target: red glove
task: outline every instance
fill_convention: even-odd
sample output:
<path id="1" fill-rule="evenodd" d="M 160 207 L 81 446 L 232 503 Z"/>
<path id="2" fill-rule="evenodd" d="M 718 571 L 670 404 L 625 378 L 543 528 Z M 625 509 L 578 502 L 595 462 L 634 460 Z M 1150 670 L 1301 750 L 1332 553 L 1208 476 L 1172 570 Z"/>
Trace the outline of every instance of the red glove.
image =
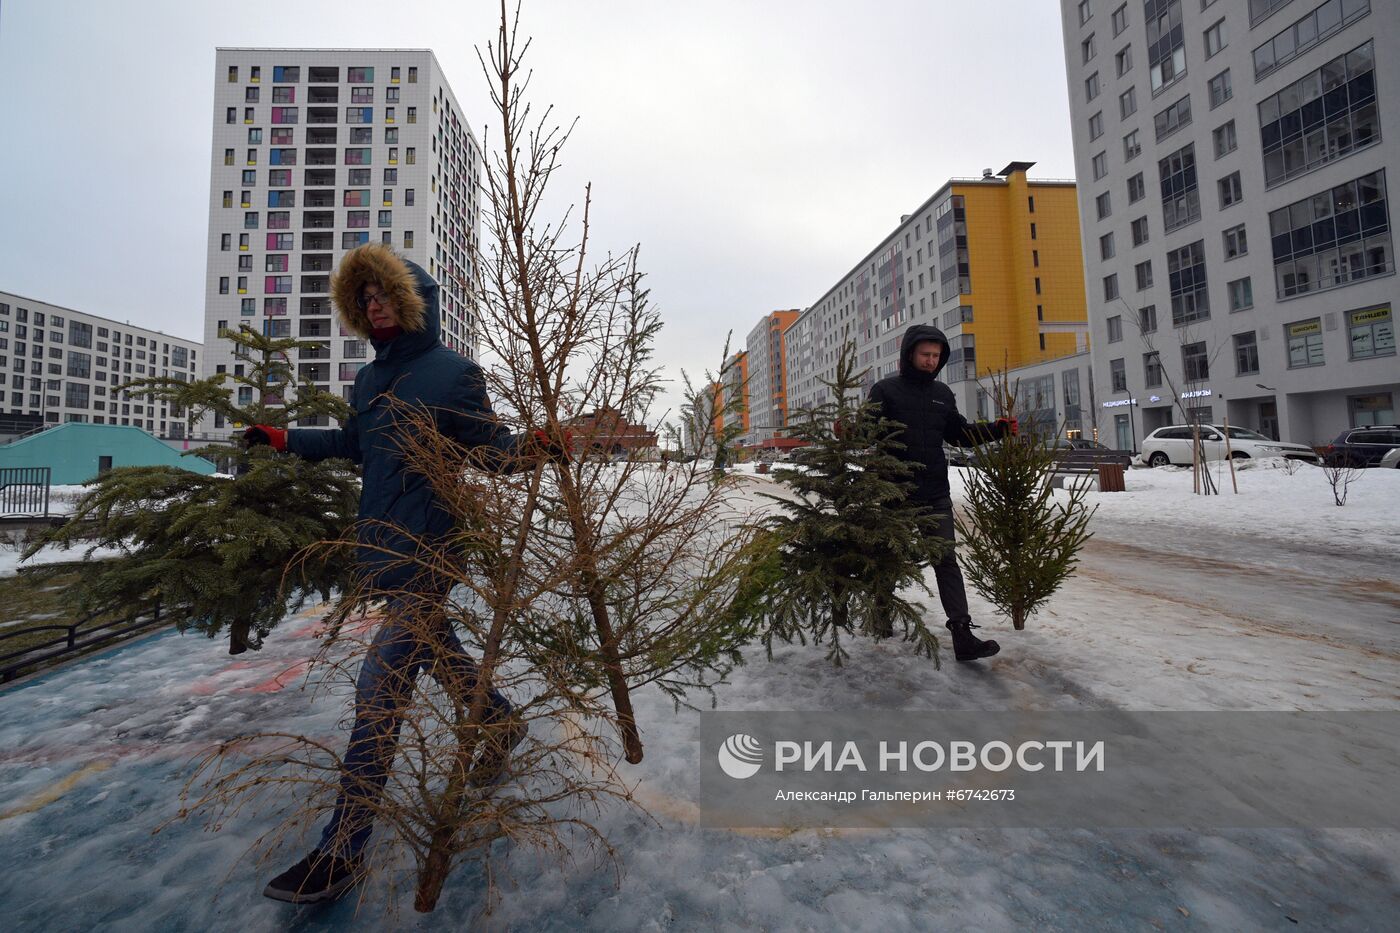
<path id="1" fill-rule="evenodd" d="M 1003 436 L 1017 436 L 1019 431 L 1018 419 L 1014 418 L 1006 418 L 998 419 L 996 424 L 1002 427 L 1003 432 Z"/>
<path id="2" fill-rule="evenodd" d="M 570 458 L 573 447 L 573 437 L 571 432 L 567 430 L 562 431 L 562 440 L 556 442 L 545 430 L 535 430 L 532 434 L 532 439 L 539 455 L 566 464 Z"/>
<path id="3" fill-rule="evenodd" d="M 246 446 L 250 448 L 259 445 L 270 445 L 275 451 L 282 452 L 286 450 L 287 431 L 283 429 L 265 425 L 255 425 L 247 428 L 243 435 Z"/>
<path id="4" fill-rule="evenodd" d="M 836 439 L 841 440 L 845 438 L 848 431 L 848 425 L 844 419 L 838 418 L 833 423 L 833 434 Z"/>

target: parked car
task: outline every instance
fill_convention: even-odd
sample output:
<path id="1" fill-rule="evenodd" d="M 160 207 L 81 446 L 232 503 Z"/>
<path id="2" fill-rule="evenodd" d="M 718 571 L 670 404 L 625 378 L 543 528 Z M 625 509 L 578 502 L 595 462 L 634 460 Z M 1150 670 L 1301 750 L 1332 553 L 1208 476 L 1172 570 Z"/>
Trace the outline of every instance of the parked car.
<path id="1" fill-rule="evenodd" d="M 1392 449 L 1400 446 L 1400 425 L 1376 425 L 1349 429 L 1341 433 L 1324 451 L 1324 460 L 1330 465 L 1347 465 L 1357 467 L 1377 466 L 1385 455 Z"/>
<path id="2" fill-rule="evenodd" d="M 1105 445 L 1084 437 L 1069 438 L 1057 436 L 1051 446 L 1057 449 L 1088 450 L 1111 450 Z"/>
<path id="3" fill-rule="evenodd" d="M 1229 455 L 1236 459 L 1278 457 L 1318 464 L 1322 460 L 1312 448 L 1304 445 L 1276 441 L 1249 429 L 1231 426 L 1229 430 Z M 1189 425 L 1176 425 L 1156 429 L 1147 435 L 1141 443 L 1140 459 L 1149 466 L 1190 465 L 1192 461 L 1193 427 Z M 1225 428 L 1214 425 L 1199 425 L 1206 460 L 1225 460 L 1227 450 Z"/>
<path id="4" fill-rule="evenodd" d="M 1400 447 L 1392 449 L 1385 454 L 1378 465 L 1383 468 L 1400 468 Z"/>

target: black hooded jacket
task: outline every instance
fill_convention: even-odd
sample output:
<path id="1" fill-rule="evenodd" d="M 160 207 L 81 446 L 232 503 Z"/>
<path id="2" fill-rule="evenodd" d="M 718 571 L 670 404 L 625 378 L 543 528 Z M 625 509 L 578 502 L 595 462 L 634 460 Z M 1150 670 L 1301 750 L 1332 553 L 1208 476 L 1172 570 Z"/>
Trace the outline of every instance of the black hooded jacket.
<path id="1" fill-rule="evenodd" d="M 902 337 L 898 374 L 886 377 L 872 387 L 869 400 L 879 404 L 879 414 L 905 426 L 893 436 L 906 446 L 896 453 L 900 458 L 923 468 L 914 475 L 915 488 L 910 497 L 931 505 L 946 502 L 950 497 L 947 462 L 942 448 L 945 443 L 966 448 L 1002 437 L 1006 430 L 1003 424 L 970 423 L 958 412 L 954 394 L 946 384 L 938 381 L 937 375 L 949 361 L 950 345 L 942 331 L 930 325 L 912 325 Z M 921 341 L 934 341 L 941 344 L 943 353 L 936 371 L 931 374 L 917 370 L 912 363 L 913 348 Z"/>

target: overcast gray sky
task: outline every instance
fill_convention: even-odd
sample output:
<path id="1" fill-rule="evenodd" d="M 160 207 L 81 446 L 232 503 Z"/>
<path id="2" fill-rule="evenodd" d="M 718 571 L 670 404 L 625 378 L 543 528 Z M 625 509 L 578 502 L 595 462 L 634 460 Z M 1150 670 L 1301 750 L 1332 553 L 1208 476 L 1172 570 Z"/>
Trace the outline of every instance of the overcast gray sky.
<path id="1" fill-rule="evenodd" d="M 865 3 L 806 0 L 524 0 L 523 29 L 534 37 L 532 99 L 581 118 L 555 185 L 561 198 L 594 183 L 594 242 L 617 252 L 640 241 L 643 265 L 666 323 L 656 355 L 674 375 L 717 367 L 725 331 L 740 345 L 762 313 L 811 304 L 950 176 L 972 176 L 1015 160 L 1037 161 L 1032 177 L 1073 177 L 1058 3 L 1049 0 L 869 0 Z M 364 2 L 360 0 L 242 0 L 236 5 L 160 0 L 0 0 L 0 127 L 0 289 L 201 340 L 215 46 L 433 48 L 479 138 L 497 139 L 474 49 L 494 36 L 495 0 Z"/>

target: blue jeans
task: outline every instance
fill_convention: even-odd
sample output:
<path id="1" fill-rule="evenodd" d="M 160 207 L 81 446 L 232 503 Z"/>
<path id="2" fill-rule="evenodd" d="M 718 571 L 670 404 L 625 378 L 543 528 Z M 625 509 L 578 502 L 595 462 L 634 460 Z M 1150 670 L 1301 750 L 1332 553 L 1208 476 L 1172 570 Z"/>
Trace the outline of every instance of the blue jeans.
<path id="1" fill-rule="evenodd" d="M 357 678 L 356 717 L 344 763 L 341 786 L 333 816 L 323 832 L 318 849 L 343 858 L 356 857 L 366 846 L 373 828 L 375 804 L 383 791 L 397 748 L 401 720 L 398 711 L 410 695 L 419 673 L 435 658 L 448 667 L 446 671 L 430 671 L 446 689 L 458 692 L 466 704 L 475 685 L 478 669 L 445 618 L 424 631 L 408 623 L 406 605 L 392 600 L 385 611 L 389 619 L 378 629 Z M 513 709 L 505 697 L 493 689 L 487 692 L 488 708 L 484 717 L 489 722 L 509 713 Z"/>

